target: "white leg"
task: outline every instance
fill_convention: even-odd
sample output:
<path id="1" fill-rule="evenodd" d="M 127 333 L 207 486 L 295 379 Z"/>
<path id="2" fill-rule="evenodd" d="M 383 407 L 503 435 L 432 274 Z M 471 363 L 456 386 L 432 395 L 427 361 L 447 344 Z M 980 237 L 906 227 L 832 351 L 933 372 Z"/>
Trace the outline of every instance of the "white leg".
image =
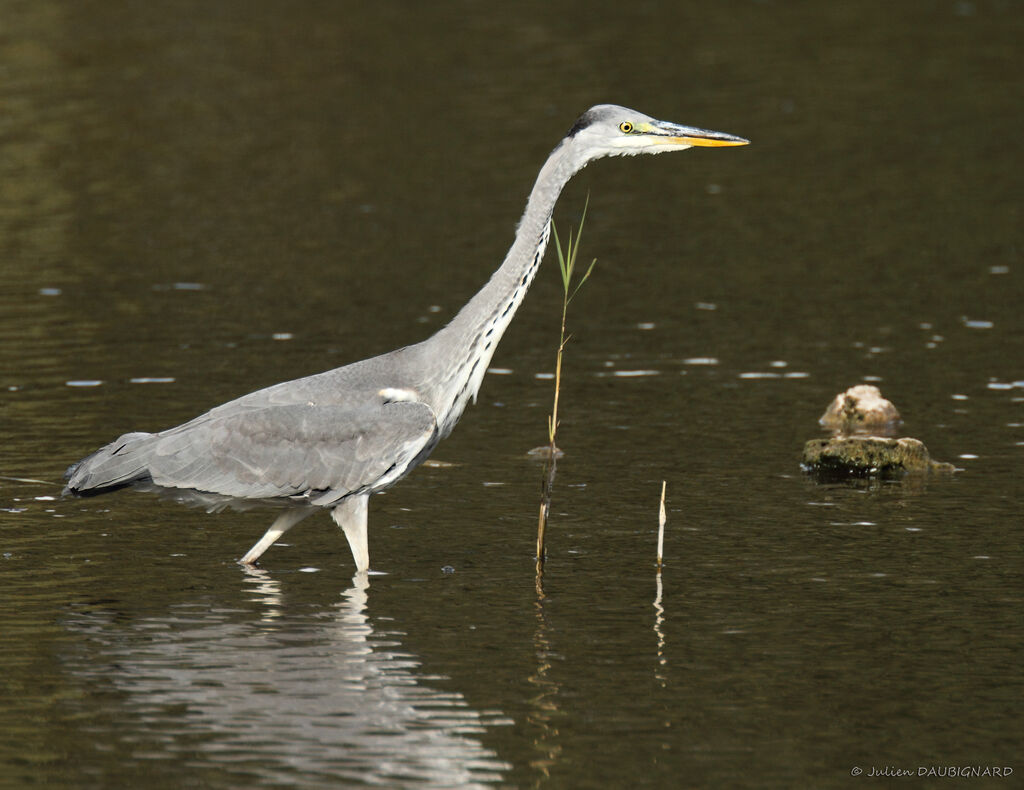
<path id="1" fill-rule="evenodd" d="M 357 572 L 366 572 L 369 567 L 369 558 L 367 534 L 368 500 L 369 494 L 348 498 L 332 510 L 332 518 L 343 530 L 349 543 L 355 562 Z"/>
<path id="2" fill-rule="evenodd" d="M 316 511 L 312 508 L 289 508 L 282 512 L 263 536 L 246 554 L 239 562 L 246 565 L 251 565 L 274 543 L 286 532 L 297 523 Z"/>

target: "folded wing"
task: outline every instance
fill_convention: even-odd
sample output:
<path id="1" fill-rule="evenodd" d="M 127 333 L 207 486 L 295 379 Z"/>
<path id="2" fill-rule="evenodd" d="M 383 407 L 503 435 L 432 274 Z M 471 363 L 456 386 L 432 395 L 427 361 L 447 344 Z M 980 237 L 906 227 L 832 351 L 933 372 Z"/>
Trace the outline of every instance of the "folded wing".
<path id="1" fill-rule="evenodd" d="M 146 480 L 160 487 L 208 492 L 239 499 L 299 498 L 326 507 L 351 494 L 372 492 L 390 485 L 421 462 L 437 442 L 437 425 L 432 411 L 424 402 L 377 402 L 357 406 L 343 405 L 286 404 L 236 411 L 215 410 L 179 427 L 156 434 L 127 434 L 72 468 L 67 489 L 80 495 Z"/>

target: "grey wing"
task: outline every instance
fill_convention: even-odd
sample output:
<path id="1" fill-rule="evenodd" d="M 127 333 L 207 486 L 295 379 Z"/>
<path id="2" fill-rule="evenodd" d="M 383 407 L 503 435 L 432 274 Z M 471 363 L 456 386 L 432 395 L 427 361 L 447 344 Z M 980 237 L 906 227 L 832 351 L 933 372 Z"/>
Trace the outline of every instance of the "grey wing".
<path id="1" fill-rule="evenodd" d="M 146 464 L 153 482 L 160 487 L 192 489 L 245 499 L 302 497 L 317 505 L 329 505 L 351 494 L 376 491 L 391 485 L 425 458 L 437 442 L 437 424 L 432 410 L 422 402 L 375 403 L 353 406 L 297 404 L 274 406 L 231 414 L 211 414 L 154 437 Z"/>

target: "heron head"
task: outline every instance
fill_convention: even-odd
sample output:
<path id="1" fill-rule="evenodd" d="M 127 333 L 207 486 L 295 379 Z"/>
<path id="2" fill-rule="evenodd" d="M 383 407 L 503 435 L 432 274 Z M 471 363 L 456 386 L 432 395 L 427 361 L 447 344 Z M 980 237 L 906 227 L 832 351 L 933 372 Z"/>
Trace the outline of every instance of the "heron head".
<path id="1" fill-rule="evenodd" d="M 633 155 L 642 153 L 653 154 L 699 146 L 706 147 L 738 146 L 748 144 L 748 140 L 729 134 L 657 120 L 640 112 L 616 105 L 603 104 L 592 107 L 579 118 L 569 132 L 566 139 L 573 144 L 584 163 L 605 156 Z"/>

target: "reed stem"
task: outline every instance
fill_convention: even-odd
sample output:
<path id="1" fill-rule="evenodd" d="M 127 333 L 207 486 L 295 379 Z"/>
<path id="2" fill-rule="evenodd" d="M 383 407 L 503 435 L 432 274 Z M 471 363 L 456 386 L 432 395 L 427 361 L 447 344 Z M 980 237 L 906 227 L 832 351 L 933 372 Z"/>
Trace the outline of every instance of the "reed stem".
<path id="1" fill-rule="evenodd" d="M 660 575 L 663 564 L 663 556 L 664 534 L 666 522 L 666 509 L 665 505 L 666 485 L 666 481 L 663 481 L 661 492 L 659 511 L 659 525 L 657 555 L 657 567 Z"/>
<path id="2" fill-rule="evenodd" d="M 571 228 L 564 252 L 553 220 L 552 227 L 563 285 L 563 298 L 560 328 L 560 340 L 556 354 L 555 381 L 552 411 L 548 418 L 548 437 L 549 443 L 545 469 L 542 481 L 542 494 L 538 517 L 536 555 L 538 576 L 542 571 L 546 553 L 546 526 L 549 514 L 559 451 L 556 444 L 557 431 L 559 424 L 559 410 L 563 355 L 567 344 L 571 337 L 566 332 L 568 305 L 590 275 L 596 263 L 595 258 L 577 283 L 573 284 L 573 277 L 589 196 L 581 217 L 580 225 L 574 236 Z"/>

